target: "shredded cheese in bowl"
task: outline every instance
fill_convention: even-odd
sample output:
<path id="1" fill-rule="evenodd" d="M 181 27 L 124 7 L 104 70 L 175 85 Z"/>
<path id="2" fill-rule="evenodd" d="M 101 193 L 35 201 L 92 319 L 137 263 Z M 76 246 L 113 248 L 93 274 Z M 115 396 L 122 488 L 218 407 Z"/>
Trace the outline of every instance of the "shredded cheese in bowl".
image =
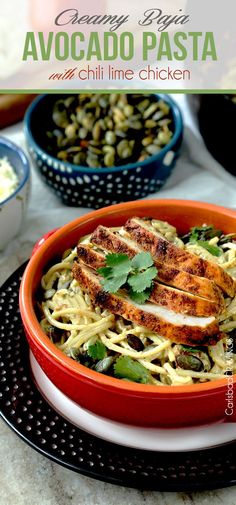
<path id="1" fill-rule="evenodd" d="M 8 157 L 4 157 L 0 159 L 0 203 L 7 199 L 16 189 L 18 187 L 19 181 L 19 180 L 12 166 L 9 162 L 7 158 Z"/>

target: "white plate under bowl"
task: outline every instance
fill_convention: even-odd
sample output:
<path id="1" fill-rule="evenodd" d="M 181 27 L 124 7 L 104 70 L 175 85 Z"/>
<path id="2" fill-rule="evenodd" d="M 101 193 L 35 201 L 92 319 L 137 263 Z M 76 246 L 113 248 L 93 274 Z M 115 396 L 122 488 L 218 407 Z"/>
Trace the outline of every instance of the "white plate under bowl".
<path id="1" fill-rule="evenodd" d="M 31 352 L 30 353 L 30 363 L 34 378 L 39 390 L 48 402 L 57 412 L 76 426 L 87 432 L 104 440 L 128 447 L 145 450 L 171 452 L 190 451 L 202 449 L 224 444 L 232 441 L 236 439 L 236 423 L 214 424 L 205 426 L 171 429 L 138 427 L 124 424 L 112 421 L 94 414 L 81 407 L 70 399 L 53 384 L 46 375 L 41 368 Z"/>

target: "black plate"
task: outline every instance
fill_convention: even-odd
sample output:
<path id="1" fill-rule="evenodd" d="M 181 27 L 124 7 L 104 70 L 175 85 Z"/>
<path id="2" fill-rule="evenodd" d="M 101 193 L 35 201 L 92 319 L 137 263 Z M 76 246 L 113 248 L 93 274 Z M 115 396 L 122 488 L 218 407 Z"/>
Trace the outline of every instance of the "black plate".
<path id="1" fill-rule="evenodd" d="M 29 349 L 25 338 L 19 311 L 18 300 L 19 285 L 25 266 L 24 264 L 7 280 L 0 290 L 0 365 L 1 387 L 0 400 L 2 416 L 5 421 L 25 442 L 45 456 L 58 463 L 72 470 L 97 479 L 115 484 L 142 489 L 169 491 L 191 491 L 224 487 L 236 484 L 235 441 L 220 447 L 191 452 L 169 453 L 144 451 L 129 448 L 106 442 L 85 432 L 71 424 L 51 408 L 38 391 L 32 379 L 29 364 Z"/>

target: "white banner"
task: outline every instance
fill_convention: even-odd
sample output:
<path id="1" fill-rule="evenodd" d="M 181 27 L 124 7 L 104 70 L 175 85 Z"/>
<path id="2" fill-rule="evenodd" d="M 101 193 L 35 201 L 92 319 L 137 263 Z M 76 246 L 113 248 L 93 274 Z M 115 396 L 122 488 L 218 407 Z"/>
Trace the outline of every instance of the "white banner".
<path id="1" fill-rule="evenodd" d="M 64 0 L 2 0 L 1 5 L 0 34 L 0 90 L 7 90 L 105 90 L 110 89 L 169 90 L 233 90 L 236 86 L 235 44 L 236 32 L 235 28 L 236 6 L 235 0 L 226 0 L 220 3 L 213 0 L 161 0 L 157 3 L 152 0 L 119 0 L 96 0 L 78 1 L 71 4 Z"/>

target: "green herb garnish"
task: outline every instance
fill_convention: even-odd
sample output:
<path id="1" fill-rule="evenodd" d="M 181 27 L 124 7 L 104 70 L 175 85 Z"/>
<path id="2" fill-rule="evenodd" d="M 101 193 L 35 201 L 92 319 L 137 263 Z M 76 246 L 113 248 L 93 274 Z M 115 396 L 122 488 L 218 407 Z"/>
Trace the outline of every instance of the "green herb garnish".
<path id="1" fill-rule="evenodd" d="M 103 277 L 101 283 L 106 292 L 115 293 L 121 288 L 125 288 L 128 289 L 129 296 L 135 303 L 144 303 L 149 298 L 154 279 L 157 274 L 157 270 L 153 265 L 153 260 L 151 254 L 147 252 L 140 252 L 131 259 L 125 254 L 108 254 L 106 257 L 106 266 L 98 269 L 98 273 Z"/>
<path id="2" fill-rule="evenodd" d="M 103 360 L 106 355 L 106 347 L 102 342 L 98 341 L 94 343 L 96 344 L 91 344 L 88 348 L 87 353 L 92 359 Z"/>
<path id="3" fill-rule="evenodd" d="M 116 361 L 114 365 L 114 373 L 116 377 L 121 378 L 127 379 L 131 381 L 146 384 L 150 382 L 150 374 L 146 368 L 139 362 L 134 360 L 127 356 L 120 356 Z"/>
<path id="4" fill-rule="evenodd" d="M 151 289 L 147 289 L 144 291 L 139 293 L 134 291 L 131 289 L 129 289 L 129 295 L 132 300 L 136 303 L 139 304 L 143 304 L 149 297 L 151 293 Z"/>
<path id="5" fill-rule="evenodd" d="M 182 237 L 181 238 L 185 244 L 186 243 L 199 241 L 197 240 L 205 241 L 209 240 L 215 237 L 219 237 L 222 235 L 222 231 L 218 229 L 214 228 L 214 226 L 212 225 L 205 225 L 201 226 L 198 226 L 192 227 L 188 233 Z"/>
<path id="6" fill-rule="evenodd" d="M 221 256 L 222 252 L 221 248 L 217 245 L 211 245 L 208 241 L 215 237 L 219 237 L 223 234 L 221 230 L 215 229 L 213 225 L 204 225 L 200 227 L 192 227 L 189 233 L 181 239 L 186 243 L 191 243 L 196 244 L 202 247 L 208 251 L 208 252 L 214 256 Z"/>
<path id="7" fill-rule="evenodd" d="M 197 244 L 205 249 L 214 256 L 220 257 L 218 256 L 222 255 L 222 251 L 221 248 L 216 245 L 213 245 L 209 244 L 209 242 L 201 240 L 197 240 L 196 242 Z"/>
<path id="8" fill-rule="evenodd" d="M 217 237 L 221 236 L 222 232 L 221 230 L 217 229 L 212 225 L 204 225 L 200 227 L 192 227 L 190 230 L 190 241 L 194 240 L 209 240 L 215 237 Z"/>

